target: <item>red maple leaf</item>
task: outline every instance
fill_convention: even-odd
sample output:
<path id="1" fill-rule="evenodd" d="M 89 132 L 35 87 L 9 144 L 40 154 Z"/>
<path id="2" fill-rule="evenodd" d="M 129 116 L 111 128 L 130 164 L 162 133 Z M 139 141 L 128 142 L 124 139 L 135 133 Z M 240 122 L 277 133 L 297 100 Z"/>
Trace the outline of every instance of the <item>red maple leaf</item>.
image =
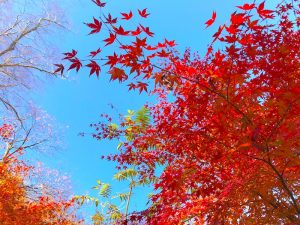
<path id="1" fill-rule="evenodd" d="M 165 44 L 169 46 L 169 47 L 173 47 L 176 46 L 175 40 L 167 41 L 169 40 L 165 39 Z"/>
<path id="2" fill-rule="evenodd" d="M 274 18 L 273 12 L 275 11 L 264 9 L 265 3 L 266 2 L 262 2 L 257 8 L 257 13 L 258 13 L 260 17 L 265 18 Z"/>
<path id="3" fill-rule="evenodd" d="M 150 31 L 150 28 L 149 27 L 145 27 L 140 24 L 140 26 L 145 33 L 149 36 L 153 37 L 154 33 Z"/>
<path id="4" fill-rule="evenodd" d="M 68 70 L 71 70 L 75 68 L 77 73 L 82 66 L 82 64 L 78 58 L 73 58 L 75 59 L 70 59 L 70 60 L 72 63 L 69 68 Z"/>
<path id="5" fill-rule="evenodd" d="M 129 34 L 131 32 L 129 31 L 125 31 L 123 27 L 121 26 L 118 27 L 120 28 L 113 27 L 113 28 L 116 33 L 116 34 L 125 36 Z"/>
<path id="6" fill-rule="evenodd" d="M 139 35 L 142 31 L 140 27 L 136 27 L 138 28 L 134 31 L 131 31 L 131 35 L 134 36 L 135 36 Z"/>
<path id="7" fill-rule="evenodd" d="M 136 88 L 139 88 L 139 93 L 141 93 L 143 91 L 147 92 L 147 88 L 148 84 L 142 82 L 138 82 L 138 85 L 137 83 Z"/>
<path id="8" fill-rule="evenodd" d="M 133 14 L 131 10 L 129 13 L 121 13 L 121 15 L 124 16 L 120 19 L 126 20 L 130 20 L 133 16 Z"/>
<path id="9" fill-rule="evenodd" d="M 245 13 L 233 13 L 231 16 L 230 22 L 231 20 L 232 25 L 239 25 L 244 23 L 248 17 Z"/>
<path id="10" fill-rule="evenodd" d="M 251 10 L 254 8 L 255 8 L 255 4 L 245 4 L 242 6 L 237 6 L 237 8 L 241 9 L 246 11 Z"/>
<path id="11" fill-rule="evenodd" d="M 158 48 L 159 47 L 155 46 L 148 45 L 144 48 L 150 51 L 154 51 L 158 49 Z"/>
<path id="12" fill-rule="evenodd" d="M 77 52 L 76 50 L 72 50 L 72 52 L 69 52 L 63 53 L 65 56 L 66 57 L 62 59 L 67 59 L 68 60 L 74 58 L 76 56 Z"/>
<path id="13" fill-rule="evenodd" d="M 115 38 L 116 40 L 116 35 L 112 33 L 111 32 L 109 37 L 110 38 L 108 38 L 102 41 L 106 42 L 106 45 L 104 46 L 111 45 L 113 42 L 114 44 Z"/>
<path id="14" fill-rule="evenodd" d="M 91 56 L 93 58 L 94 57 L 101 52 L 101 49 L 99 48 L 95 51 L 91 51 L 89 56 Z"/>
<path id="15" fill-rule="evenodd" d="M 129 87 L 129 91 L 132 90 L 136 89 L 136 84 L 132 83 L 128 84 Z"/>
<path id="16" fill-rule="evenodd" d="M 111 14 L 109 13 L 107 17 L 106 18 L 106 22 L 104 23 L 112 24 L 110 25 L 117 23 L 117 18 L 112 18 Z"/>
<path id="17" fill-rule="evenodd" d="M 99 74 L 101 70 L 100 66 L 98 65 L 96 61 L 92 60 L 91 60 L 89 64 L 85 65 L 90 68 L 90 76 L 95 73 L 96 73 L 96 76 L 99 77 Z"/>
<path id="18" fill-rule="evenodd" d="M 147 42 L 147 38 L 146 37 L 142 39 L 140 39 L 136 37 L 136 41 L 132 43 L 135 45 L 133 46 L 140 47 L 144 47 L 148 44 L 146 44 Z"/>
<path id="19" fill-rule="evenodd" d="M 248 24 L 249 28 L 253 29 L 254 30 L 255 30 L 261 27 L 262 26 L 258 25 L 258 20 L 254 20 L 252 21 L 248 21 Z"/>
<path id="20" fill-rule="evenodd" d="M 223 25 L 219 27 L 217 32 L 213 35 L 214 38 L 213 43 L 219 38 L 225 26 L 226 25 Z"/>
<path id="21" fill-rule="evenodd" d="M 163 48 L 160 52 L 157 52 L 157 56 L 164 58 L 168 57 L 170 54 L 170 52 L 166 52 Z"/>
<path id="22" fill-rule="evenodd" d="M 241 30 L 236 28 L 238 27 L 236 26 L 231 24 L 228 28 L 226 25 L 225 29 L 226 27 L 227 32 L 234 35 L 235 34 L 239 31 Z"/>
<path id="23" fill-rule="evenodd" d="M 99 0 L 93 0 L 94 3 L 100 7 L 103 7 L 107 4 L 103 2 L 102 2 Z"/>
<path id="24" fill-rule="evenodd" d="M 205 27 L 207 28 L 212 25 L 215 21 L 216 17 L 216 13 L 217 12 L 213 11 L 211 19 L 210 19 L 204 23 L 208 26 Z"/>
<path id="25" fill-rule="evenodd" d="M 112 75 L 111 76 L 110 81 L 117 80 L 118 78 L 119 82 L 121 82 L 127 79 L 129 77 L 124 73 L 126 72 L 122 69 L 115 67 L 113 68 L 108 72 Z"/>
<path id="26" fill-rule="evenodd" d="M 61 64 L 53 64 L 58 68 L 53 72 L 56 73 L 60 72 L 61 74 L 62 75 L 64 71 L 64 66 Z"/>
<path id="27" fill-rule="evenodd" d="M 138 12 L 141 17 L 146 18 L 151 14 L 149 13 L 147 13 L 147 8 L 146 8 L 142 10 L 138 10 Z"/>
<path id="28" fill-rule="evenodd" d="M 101 22 L 98 20 L 94 18 L 92 19 L 94 19 L 94 23 L 87 23 L 85 24 L 93 30 L 89 33 L 89 35 L 100 32 L 102 26 L 102 22 Z"/>
<path id="29" fill-rule="evenodd" d="M 108 59 L 106 63 L 104 64 L 106 65 L 110 65 L 110 68 L 114 67 L 119 61 L 119 59 L 118 55 L 114 52 L 114 54 L 110 56 L 107 57 Z"/>

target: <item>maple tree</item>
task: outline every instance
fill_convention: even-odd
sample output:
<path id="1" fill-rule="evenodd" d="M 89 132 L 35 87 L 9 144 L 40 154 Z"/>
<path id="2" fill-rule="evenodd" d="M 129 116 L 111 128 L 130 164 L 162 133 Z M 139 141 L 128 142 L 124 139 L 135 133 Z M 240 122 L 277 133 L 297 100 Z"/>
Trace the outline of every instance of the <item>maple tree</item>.
<path id="1" fill-rule="evenodd" d="M 122 141 L 118 153 L 107 156 L 108 160 L 116 161 L 119 169 L 130 166 L 137 167 L 139 180 L 150 179 L 155 192 L 150 198 L 150 204 L 146 210 L 126 216 L 123 222 L 139 220 L 151 224 L 296 224 L 300 222 L 300 188 L 299 184 L 300 172 L 299 148 L 300 142 L 300 121 L 299 114 L 300 86 L 299 55 L 300 39 L 299 0 L 294 0 L 279 1 L 275 9 L 266 9 L 264 1 L 255 1 L 237 7 L 237 11 L 231 14 L 229 22 L 220 26 L 213 38 L 206 55 L 202 57 L 187 50 L 182 55 L 176 51 L 174 41 L 164 40 L 151 45 L 149 39 L 155 35 L 147 26 L 139 24 L 134 27 L 130 24 L 121 25 L 119 19 L 125 21 L 139 15 L 143 19 L 148 16 L 147 10 L 140 10 L 120 13 L 121 18 L 103 14 L 99 15 L 93 25 L 89 25 L 92 35 L 107 33 L 103 48 L 114 44 L 112 54 L 106 57 L 93 58 L 100 53 L 99 49 L 90 53 L 91 63 L 83 66 L 84 59 L 80 59 L 74 49 L 67 59 L 70 63 L 69 70 L 74 69 L 78 71 L 84 66 L 90 67 L 92 74 L 99 75 L 102 60 L 108 66 L 111 79 L 128 83 L 129 89 L 137 89 L 141 92 L 151 90 L 150 94 L 158 96 L 158 103 L 146 107 L 149 111 L 149 115 L 144 115 L 148 122 L 134 121 L 127 117 L 121 119 L 118 126 L 111 124 L 111 119 L 92 125 L 96 130 L 93 136 L 98 140 L 116 138 Z M 207 27 L 212 26 L 218 14 L 213 12 L 212 17 L 206 23 Z M 103 8 L 107 3 L 97 0 L 94 6 Z M 61 63 L 56 72 L 63 72 L 64 67 Z M 161 174 L 157 174 L 157 167 L 163 170 Z M 221 43 L 217 49 L 215 43 Z M 106 31 L 100 29 L 105 25 Z"/>
<path id="2" fill-rule="evenodd" d="M 75 225 L 82 224 L 82 221 L 76 218 L 74 200 L 68 200 L 47 194 L 43 194 L 43 190 L 38 186 L 28 185 L 28 180 L 33 167 L 27 165 L 17 157 L 14 157 L 5 162 L 1 161 L 0 166 L 0 223 L 4 225 L 31 225 L 44 224 Z"/>
<path id="3" fill-rule="evenodd" d="M 45 140 L 31 136 L 35 129 L 32 125 L 28 130 L 18 127 L 19 123 L 14 123 L 5 123 L 0 128 L 0 149 L 4 152 L 0 160 L 0 223 L 4 225 L 17 225 L 56 224 L 75 225 L 83 224 L 83 221 L 79 220 L 76 215 L 76 205 L 73 199 L 69 200 L 64 196 L 63 185 L 59 183 L 59 179 L 55 179 L 56 187 L 46 180 L 48 176 L 41 172 L 41 169 L 31 165 L 25 159 L 24 154 L 28 149 L 32 149 L 40 145 L 45 145 Z M 51 175 L 52 180 L 55 177 Z"/>

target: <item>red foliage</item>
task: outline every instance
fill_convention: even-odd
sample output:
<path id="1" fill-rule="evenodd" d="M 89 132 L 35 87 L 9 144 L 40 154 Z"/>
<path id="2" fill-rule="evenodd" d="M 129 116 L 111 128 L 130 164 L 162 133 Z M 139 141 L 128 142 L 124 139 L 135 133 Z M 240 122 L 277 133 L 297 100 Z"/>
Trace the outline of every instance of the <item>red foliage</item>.
<path id="1" fill-rule="evenodd" d="M 210 18 L 205 24 L 207 25 L 206 28 L 210 26 L 215 22 L 216 17 L 216 13 L 215 10 L 212 14 L 211 20 Z"/>
<path id="2" fill-rule="evenodd" d="M 94 18 L 93 17 L 94 21 L 93 23 L 86 23 L 87 26 L 92 29 L 90 33 L 89 32 L 89 36 L 91 34 L 99 33 L 101 30 L 102 24 L 103 23 L 98 20 Z"/>
<path id="3" fill-rule="evenodd" d="M 147 92 L 147 81 L 151 80 L 156 84 L 152 92 L 159 97 L 158 103 L 150 108 L 153 121 L 146 129 L 132 129 L 132 139 L 122 145 L 120 153 L 108 157 L 122 166 L 134 165 L 140 170 L 141 179 L 150 178 L 157 178 L 153 186 L 157 192 L 151 198 L 151 206 L 138 215 L 150 224 L 181 224 L 192 221 L 197 224 L 300 224 L 300 200 L 299 169 L 300 126 L 299 109 L 300 57 L 299 8 L 295 1 L 281 1 L 274 10 L 265 9 L 264 2 L 246 4 L 238 7 L 241 11 L 232 13 L 229 24 L 221 25 L 214 35 L 213 42 L 204 58 L 187 51 L 181 56 L 173 47 L 175 43 L 170 40 L 150 46 L 148 38 L 154 35 L 149 28 L 139 24 L 134 31 L 126 32 L 127 42 L 122 41 L 120 37 L 125 31 L 111 25 L 109 29 L 109 38 L 105 39 L 106 46 L 115 42 L 120 48 L 116 58 L 115 48 L 112 56 L 108 56 L 108 65 L 122 69 L 111 72 L 112 80 L 118 79 L 118 73 L 125 77 L 118 80 L 123 82 L 132 77 L 129 88 Z M 104 125 L 96 126 L 97 132 L 93 135 L 98 139 L 105 138 L 122 137 L 126 131 L 121 129 L 112 134 Z M 208 27 L 217 19 L 215 11 L 210 19 L 205 23 Z M 213 44 L 220 40 L 223 48 L 213 51 Z M 163 171 L 161 175 L 156 177 L 155 172 L 159 164 Z M 123 71 L 129 71 L 132 76 L 124 76 Z M 123 121 L 121 127 L 132 126 Z M 168 94 L 172 95 L 172 101 L 168 100 Z M 163 60 L 162 64 L 157 64 L 157 60 Z M 131 39 L 131 44 L 125 44 Z"/>

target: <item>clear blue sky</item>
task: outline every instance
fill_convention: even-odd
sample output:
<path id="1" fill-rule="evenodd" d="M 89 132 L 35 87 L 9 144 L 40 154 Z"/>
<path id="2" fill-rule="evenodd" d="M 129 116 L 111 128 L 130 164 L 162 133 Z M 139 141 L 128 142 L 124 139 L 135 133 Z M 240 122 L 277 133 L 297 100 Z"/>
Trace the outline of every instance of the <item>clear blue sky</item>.
<path id="1" fill-rule="evenodd" d="M 97 179 L 107 182 L 111 182 L 115 186 L 114 191 L 121 191 L 125 188 L 112 181 L 112 176 L 115 172 L 113 164 L 100 159 L 100 155 L 114 151 L 117 143 L 100 142 L 87 137 L 83 138 L 78 136 L 79 132 L 89 131 L 89 124 L 98 121 L 100 113 L 113 113 L 108 104 L 113 104 L 120 113 L 126 113 L 127 109 L 138 109 L 147 101 L 151 101 L 147 95 L 140 95 L 136 92 L 127 93 L 127 86 L 109 82 L 109 76 L 103 71 L 99 79 L 88 77 L 88 71 L 82 70 L 78 74 L 74 73 L 69 74 L 70 80 L 56 80 L 45 88 L 45 91 L 36 97 L 39 105 L 55 118 L 61 124 L 69 127 L 65 132 L 64 142 L 67 147 L 47 160 L 47 164 L 69 174 L 73 185 L 75 194 L 93 193 L 91 187 L 95 185 Z M 177 0 L 147 1 L 110 0 L 105 9 L 115 15 L 121 11 L 126 13 L 130 10 L 148 8 L 151 14 L 147 22 L 155 33 L 158 41 L 162 38 L 175 39 L 181 51 L 187 47 L 204 54 L 213 34 L 216 30 L 219 24 L 228 21 L 230 12 L 234 10 L 236 5 L 242 5 L 246 1 L 238 0 L 206 0 L 189 0 L 181 1 Z M 101 35 L 87 36 L 88 28 L 82 23 L 91 21 L 92 17 L 97 15 L 99 11 L 91 1 L 85 0 L 75 0 L 66 13 L 72 22 L 71 32 L 64 34 L 63 41 L 58 44 L 63 53 L 74 48 L 85 54 L 102 46 L 101 40 L 105 39 Z M 133 201 L 131 209 L 143 209 L 145 202 L 142 191 L 138 191 Z M 205 21 L 209 19 L 214 9 L 217 13 L 217 21 L 212 27 L 205 29 Z M 88 210 L 83 214 L 89 214 Z"/>

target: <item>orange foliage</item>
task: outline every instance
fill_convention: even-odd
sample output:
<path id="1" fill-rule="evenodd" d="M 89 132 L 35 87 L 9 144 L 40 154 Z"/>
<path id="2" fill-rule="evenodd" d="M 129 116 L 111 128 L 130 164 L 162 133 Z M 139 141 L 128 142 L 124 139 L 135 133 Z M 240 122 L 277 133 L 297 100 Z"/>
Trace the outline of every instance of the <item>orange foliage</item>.
<path id="1" fill-rule="evenodd" d="M 12 161 L 6 163 L 0 162 L 0 224 L 3 225 L 41 225 L 39 224 L 48 225 L 69 225 L 82 224 L 82 222 L 77 219 L 74 212 L 73 202 L 64 200 L 58 201 L 50 196 L 43 196 L 38 193 L 30 194 L 30 193 L 39 190 L 34 187 L 27 186 L 25 181 L 33 167 L 27 166 L 22 162 L 14 158 Z"/>

